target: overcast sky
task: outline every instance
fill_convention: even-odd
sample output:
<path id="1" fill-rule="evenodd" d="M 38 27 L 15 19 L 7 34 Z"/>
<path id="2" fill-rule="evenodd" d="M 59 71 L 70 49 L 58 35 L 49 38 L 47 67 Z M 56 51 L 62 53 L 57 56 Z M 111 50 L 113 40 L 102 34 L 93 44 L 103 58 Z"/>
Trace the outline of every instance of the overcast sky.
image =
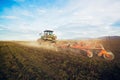
<path id="1" fill-rule="evenodd" d="M 120 36 L 120 0 L 0 0 L 0 40 L 37 40 L 35 39 L 39 38 L 39 33 L 47 29 L 54 30 L 56 35 L 58 36 L 58 39 L 64 39 L 79 38 L 83 37 L 82 38 L 90 37 L 91 38 L 105 36 Z"/>

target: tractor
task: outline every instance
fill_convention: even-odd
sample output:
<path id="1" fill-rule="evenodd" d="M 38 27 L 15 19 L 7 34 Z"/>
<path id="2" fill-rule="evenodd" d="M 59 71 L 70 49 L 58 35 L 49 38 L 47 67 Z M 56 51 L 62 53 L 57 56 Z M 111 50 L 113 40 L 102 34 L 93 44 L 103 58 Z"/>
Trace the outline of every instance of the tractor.
<path id="1" fill-rule="evenodd" d="M 45 30 L 43 34 L 44 35 L 40 34 L 41 36 L 40 40 L 39 38 L 38 41 L 38 42 L 45 41 L 56 42 L 57 36 L 54 34 L 52 33 L 55 31 L 49 30 Z"/>

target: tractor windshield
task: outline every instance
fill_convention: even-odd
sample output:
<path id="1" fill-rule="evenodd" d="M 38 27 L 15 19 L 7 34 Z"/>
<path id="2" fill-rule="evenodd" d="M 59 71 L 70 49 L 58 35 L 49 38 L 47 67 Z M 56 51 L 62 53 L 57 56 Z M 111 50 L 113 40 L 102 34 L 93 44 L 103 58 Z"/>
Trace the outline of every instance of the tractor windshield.
<path id="1" fill-rule="evenodd" d="M 52 32 L 44 32 L 45 35 L 52 35 L 54 33 Z"/>
<path id="2" fill-rule="evenodd" d="M 53 33 L 54 32 L 49 32 L 49 35 L 52 35 Z"/>

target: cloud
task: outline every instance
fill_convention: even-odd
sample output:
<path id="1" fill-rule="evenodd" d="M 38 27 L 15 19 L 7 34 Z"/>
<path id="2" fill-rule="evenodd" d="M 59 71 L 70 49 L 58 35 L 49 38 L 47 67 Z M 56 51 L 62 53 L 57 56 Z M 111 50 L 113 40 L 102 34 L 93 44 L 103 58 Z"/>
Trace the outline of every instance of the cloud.
<path id="1" fill-rule="evenodd" d="M 25 37 L 24 36 L 28 36 L 35 38 L 34 39 L 38 37 L 37 33 L 38 34 L 46 29 L 50 29 L 55 30 L 55 32 L 59 39 L 65 38 L 63 39 L 82 37 L 97 37 L 111 35 L 120 35 L 120 27 L 115 27 L 116 24 L 119 24 L 120 16 L 120 9 L 119 4 L 120 6 L 120 1 L 118 0 L 90 0 L 92 1 L 86 0 L 66 0 L 64 3 L 64 0 L 55 0 L 55 2 L 49 2 L 49 7 L 47 6 L 48 2 L 47 1 L 46 5 L 41 5 L 46 3 L 38 4 L 41 2 L 37 1 L 39 2 L 33 1 L 35 2 L 24 0 L 14 0 L 20 3 L 20 6 L 12 6 L 12 8 L 10 9 L 6 9 L 4 10 L 4 14 L 1 15 L 0 19 L 1 19 L 6 22 L 1 23 L 7 25 L 8 30 L 13 32 L 14 33 L 18 33 L 18 35 L 25 35 L 23 36 L 20 36 L 21 39 Z"/>
<path id="2" fill-rule="evenodd" d="M 0 18 L 7 19 L 18 19 L 20 17 L 14 16 L 0 16 Z"/>
<path id="3" fill-rule="evenodd" d="M 69 23 L 71 24 L 67 24 L 57 28 L 56 29 L 57 33 L 58 32 L 62 34 L 59 36 L 63 36 L 60 38 L 64 38 L 65 40 L 66 37 L 71 39 L 78 38 L 82 38 L 86 37 L 93 38 L 103 36 L 107 36 L 113 34 L 113 31 L 116 31 L 118 29 L 112 29 L 111 27 L 105 26 L 101 27 L 103 26 L 99 27 L 100 26 L 97 27 L 93 25 L 86 24 L 74 23 Z"/>

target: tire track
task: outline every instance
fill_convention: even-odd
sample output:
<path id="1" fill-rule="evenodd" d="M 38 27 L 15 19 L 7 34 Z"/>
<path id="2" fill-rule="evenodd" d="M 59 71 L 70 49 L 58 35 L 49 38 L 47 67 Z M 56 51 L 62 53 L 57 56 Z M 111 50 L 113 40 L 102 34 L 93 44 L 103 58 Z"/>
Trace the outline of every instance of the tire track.
<path id="1" fill-rule="evenodd" d="M 7 79 L 8 78 L 12 79 L 16 79 L 20 71 L 20 69 L 18 65 L 15 60 L 15 56 L 12 55 L 14 54 L 11 54 L 10 50 L 7 44 L 3 43 L 1 50 L 2 51 L 0 51 L 4 61 L 2 63 L 5 65 L 1 65 L 5 67 L 1 70 L 3 70 L 3 74 L 6 74 L 3 76 Z"/>
<path id="2" fill-rule="evenodd" d="M 42 67 L 38 66 L 37 67 L 38 63 L 37 64 L 34 62 L 36 60 L 34 58 L 33 60 L 34 60 L 33 62 L 32 60 L 33 59 L 31 59 L 28 57 L 32 56 L 31 54 L 33 54 L 34 55 L 33 53 L 29 52 L 27 52 L 30 50 L 26 47 L 28 50 L 28 51 L 25 50 L 24 49 L 23 47 L 19 47 L 19 45 L 15 45 L 11 46 L 6 46 L 9 48 L 10 52 L 13 57 L 14 60 L 19 68 L 20 72 L 20 73 L 17 78 L 17 80 L 25 79 L 23 80 L 25 80 L 34 78 L 32 79 L 40 79 L 45 80 L 49 77 L 47 73 L 43 71 L 44 70 L 40 68 Z M 38 58 L 37 57 L 39 57 L 35 55 L 35 57 L 37 58 L 36 61 Z M 29 55 L 28 53 L 32 53 Z"/>
<path id="3" fill-rule="evenodd" d="M 21 76 L 23 79 L 27 79 L 24 75 L 23 77 L 24 71 L 24 66 L 15 55 L 16 54 L 11 46 L 7 45 L 7 47 L 11 56 L 12 56 L 12 61 L 15 62 L 16 66 L 18 67 L 18 71 L 19 73 L 16 79 L 16 80 L 20 80 Z"/>
<path id="4" fill-rule="evenodd" d="M 53 72 L 50 68 L 45 62 L 44 64 L 44 60 L 45 58 L 44 53 L 41 53 L 41 50 L 40 50 L 30 47 L 23 46 L 19 45 L 20 46 L 17 45 L 18 48 L 24 53 L 26 54 L 23 54 L 24 56 L 25 57 L 29 60 L 27 61 L 31 61 L 29 62 L 33 65 L 31 66 L 37 67 L 35 68 L 39 70 L 36 71 L 40 74 L 41 74 L 42 71 L 42 74 L 44 74 L 42 77 L 46 75 L 48 77 L 53 78 L 49 76 L 52 76 L 56 74 L 51 72 Z M 41 72 L 38 71 L 40 70 Z M 43 70 L 41 70 L 41 69 L 42 69 Z M 40 76 L 41 75 L 39 75 L 39 76 Z"/>

